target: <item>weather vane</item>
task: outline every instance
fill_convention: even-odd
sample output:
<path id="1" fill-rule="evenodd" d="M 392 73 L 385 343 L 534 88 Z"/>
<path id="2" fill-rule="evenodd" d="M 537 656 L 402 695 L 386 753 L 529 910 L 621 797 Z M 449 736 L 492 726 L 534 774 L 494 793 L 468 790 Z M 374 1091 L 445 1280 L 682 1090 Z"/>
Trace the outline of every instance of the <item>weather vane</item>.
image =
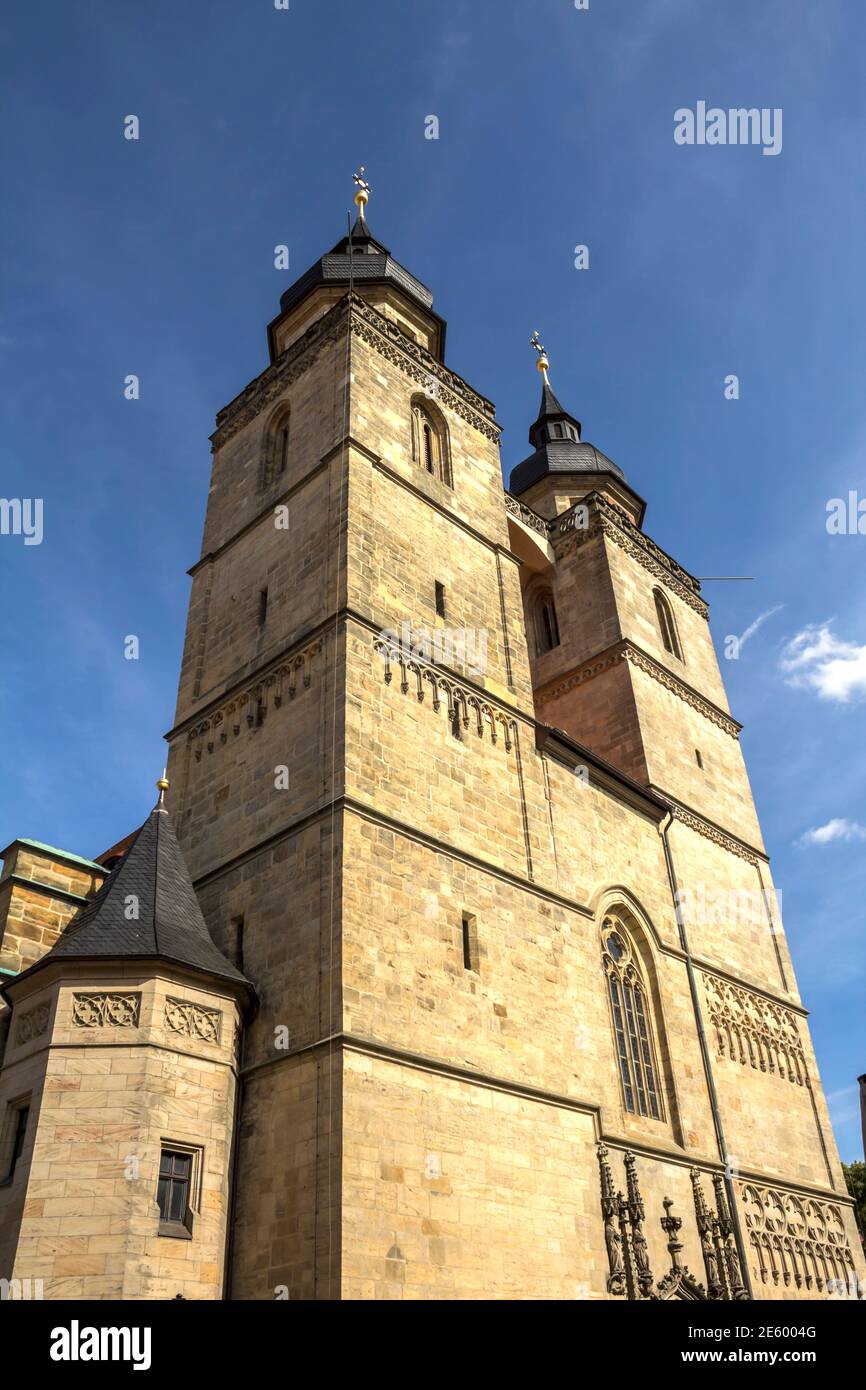
<path id="1" fill-rule="evenodd" d="M 359 169 L 353 176 L 353 180 L 357 188 L 357 190 L 354 201 L 358 207 L 361 219 L 365 221 L 365 208 L 372 190 L 370 185 L 365 178 L 365 166 L 361 165 Z"/>
<path id="2" fill-rule="evenodd" d="M 549 360 L 544 346 L 540 340 L 540 336 L 537 330 L 532 335 L 530 343 L 538 355 L 536 365 L 538 370 L 542 372 L 545 383 L 548 384 L 548 378 Z"/>

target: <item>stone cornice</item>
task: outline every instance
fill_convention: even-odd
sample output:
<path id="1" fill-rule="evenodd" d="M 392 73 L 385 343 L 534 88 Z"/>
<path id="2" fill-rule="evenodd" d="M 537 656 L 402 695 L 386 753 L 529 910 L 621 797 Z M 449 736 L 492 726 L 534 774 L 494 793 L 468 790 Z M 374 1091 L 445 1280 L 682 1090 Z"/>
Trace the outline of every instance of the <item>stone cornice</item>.
<path id="1" fill-rule="evenodd" d="M 19 886 L 39 894 L 80 906 L 91 900 L 88 896 L 76 893 L 12 872 L 4 877 L 0 885 L 0 889 L 7 884 Z"/>
<path id="2" fill-rule="evenodd" d="M 228 724 L 230 717 L 235 735 L 239 733 L 242 720 L 249 725 L 254 721 L 253 709 L 258 698 L 279 707 L 285 690 L 291 700 L 294 696 L 300 672 L 304 689 L 310 685 L 313 657 L 322 650 L 323 636 L 309 637 L 295 643 L 231 689 L 202 702 L 200 708 L 183 719 L 164 735 L 168 742 L 186 731 L 189 743 L 222 727 L 221 742 L 226 742 Z"/>
<path id="3" fill-rule="evenodd" d="M 474 391 L 461 377 L 448 369 L 434 356 L 411 338 L 394 322 L 378 312 L 356 293 L 348 293 L 311 326 L 217 415 L 217 427 L 211 438 L 213 450 L 220 448 L 253 419 L 313 364 L 323 349 L 335 340 L 349 323 L 352 331 L 425 387 L 435 381 L 435 395 L 439 402 L 454 411 L 480 432 L 495 441 L 499 440 L 500 426 L 496 423 L 493 403 Z"/>
<path id="4" fill-rule="evenodd" d="M 335 341 L 345 327 L 348 313 L 347 295 L 320 318 L 315 321 L 299 339 L 288 347 L 273 364 L 247 385 L 245 389 L 216 415 L 217 428 L 211 436 L 212 450 L 216 450 L 226 443 L 311 366 L 324 348 Z"/>
<path id="5" fill-rule="evenodd" d="M 665 584 L 685 602 L 706 619 L 709 612 L 706 602 L 701 598 L 699 581 L 680 566 L 630 520 L 624 511 L 597 493 L 591 493 L 579 504 L 551 523 L 550 531 L 555 549 L 568 545 L 580 546 L 599 534 L 603 535 L 628 553 L 651 574 Z M 581 506 L 590 507 L 589 523 L 585 527 L 578 525 L 576 520 Z"/>
<path id="6" fill-rule="evenodd" d="M 550 682 L 536 691 L 536 698 L 542 701 L 556 698 L 622 661 L 626 661 L 654 679 L 725 732 L 736 738 L 742 727 L 737 721 L 681 680 L 655 659 L 627 639 L 622 639 L 603 652 L 579 665 L 566 676 Z"/>
<path id="7" fill-rule="evenodd" d="M 714 824 L 691 810 L 674 801 L 658 788 L 658 793 L 667 801 L 672 817 L 717 845 L 738 856 L 754 867 L 758 866 L 760 858 L 767 862 L 767 856 L 758 852 L 745 843 L 730 835 Z"/>
<path id="8" fill-rule="evenodd" d="M 491 402 L 477 393 L 460 377 L 448 369 L 432 354 L 402 331 L 398 325 L 378 312 L 355 293 L 349 297 L 352 332 L 379 352 L 433 394 L 439 404 L 452 410 L 478 431 L 497 443 L 502 429 L 495 421 L 495 409 Z M 435 389 L 430 389 L 430 382 L 435 383 Z"/>
<path id="9" fill-rule="evenodd" d="M 504 501 L 506 510 L 520 520 L 529 528 L 541 535 L 545 540 L 549 539 L 551 527 L 548 521 L 506 490 L 504 494 Z"/>
<path id="10" fill-rule="evenodd" d="M 597 1101 L 532 1085 L 519 1079 L 456 1064 L 446 1059 L 412 1051 L 369 1036 L 338 1030 L 247 1066 L 240 1073 L 248 1081 L 259 1073 L 290 1063 L 298 1057 L 326 1049 L 330 1052 L 336 1047 L 363 1055 L 523 1098 L 560 1109 L 582 1113 L 593 1119 L 595 1136 L 618 1151 L 625 1150 L 688 1168 L 698 1165 L 705 1171 L 725 1173 L 724 1162 L 697 1151 L 685 1151 L 675 1143 L 653 1142 L 640 1135 L 609 1132 L 604 1127 L 604 1107 Z M 853 1206 L 853 1198 L 830 1188 L 785 1180 L 756 1169 L 740 1168 L 736 1177 L 742 1183 L 753 1181 L 782 1188 L 788 1192 L 828 1200 L 840 1207 Z"/>

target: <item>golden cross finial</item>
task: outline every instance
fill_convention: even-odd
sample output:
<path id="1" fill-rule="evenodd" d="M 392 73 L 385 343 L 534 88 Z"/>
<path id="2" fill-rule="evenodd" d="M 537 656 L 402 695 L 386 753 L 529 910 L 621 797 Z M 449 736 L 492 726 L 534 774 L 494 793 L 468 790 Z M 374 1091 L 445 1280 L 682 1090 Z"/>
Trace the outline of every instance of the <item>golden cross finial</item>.
<path id="1" fill-rule="evenodd" d="M 549 362 L 545 348 L 540 340 L 540 336 L 537 330 L 532 335 L 530 343 L 538 355 L 536 365 L 538 370 L 542 372 L 545 384 L 548 384 L 548 378 Z"/>
<path id="2" fill-rule="evenodd" d="M 166 776 L 167 769 L 164 768 L 162 776 L 155 784 L 159 791 L 159 797 L 157 805 L 160 807 L 164 806 L 165 793 L 169 788 L 170 784 Z"/>
<path id="3" fill-rule="evenodd" d="M 359 210 L 359 214 L 362 220 L 365 220 L 365 207 L 372 190 L 370 185 L 365 178 L 365 166 L 361 165 L 359 169 L 353 176 L 353 180 L 356 185 L 357 189 L 354 200 Z"/>

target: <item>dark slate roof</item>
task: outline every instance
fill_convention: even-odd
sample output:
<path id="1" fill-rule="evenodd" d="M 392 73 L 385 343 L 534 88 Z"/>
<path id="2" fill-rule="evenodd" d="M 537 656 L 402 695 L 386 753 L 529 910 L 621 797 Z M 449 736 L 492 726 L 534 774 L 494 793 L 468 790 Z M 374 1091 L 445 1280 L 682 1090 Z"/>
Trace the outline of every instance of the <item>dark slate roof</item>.
<path id="1" fill-rule="evenodd" d="M 394 259 L 389 250 L 373 237 L 365 220 L 358 216 L 351 231 L 352 254 L 348 235 L 344 237 L 289 288 L 281 297 L 281 311 L 285 312 L 294 306 L 317 284 L 326 283 L 348 284 L 351 270 L 355 281 L 392 281 L 425 309 L 431 310 L 434 297 L 429 289 Z"/>
<path id="2" fill-rule="evenodd" d="M 121 862 L 52 948 L 30 971 L 65 960 L 161 958 L 243 986 L 253 1000 L 256 995 L 249 981 L 220 953 L 209 933 L 167 811 L 157 806 L 136 834 Z M 138 920 L 128 920 L 124 912 L 130 895 L 138 899 Z"/>
<path id="3" fill-rule="evenodd" d="M 581 439 L 581 423 L 563 408 L 546 380 L 543 386 L 538 416 L 529 431 L 529 440 L 535 449 L 531 455 L 513 468 L 510 476 L 509 491 L 516 495 L 525 490 L 540 479 L 551 474 L 583 472 L 610 473 L 624 480 L 625 474 L 614 462 L 592 444 Z M 576 434 L 576 438 L 552 438 L 551 425 L 563 423 L 570 425 Z"/>

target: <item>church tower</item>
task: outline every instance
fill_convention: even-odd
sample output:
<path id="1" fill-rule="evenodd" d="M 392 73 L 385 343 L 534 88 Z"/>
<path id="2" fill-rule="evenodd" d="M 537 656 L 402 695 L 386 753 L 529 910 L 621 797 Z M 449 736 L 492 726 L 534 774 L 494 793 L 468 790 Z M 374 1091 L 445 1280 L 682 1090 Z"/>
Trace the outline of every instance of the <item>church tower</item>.
<path id="1" fill-rule="evenodd" d="M 365 216 L 370 189 L 360 172 L 355 227 L 285 293 L 268 333 L 270 364 L 218 416 L 203 546 L 196 562 L 169 762 L 171 812 L 213 942 L 257 992 L 260 1008 L 243 1033 L 227 1291 L 235 1299 L 823 1297 L 828 1282 L 863 1264 L 738 743 L 739 726 L 728 711 L 699 584 L 645 535 L 643 500 L 554 396 L 540 343 L 544 391 L 528 457 L 503 491 L 495 406 L 444 363 L 445 328 L 428 289 L 374 237 Z"/>
<path id="2" fill-rule="evenodd" d="M 700 584 L 646 534 L 644 500 L 552 390 L 547 353 L 534 334 L 543 392 L 526 457 L 503 490 L 495 406 L 445 364 L 445 328 L 428 289 L 370 231 L 362 169 L 353 229 L 286 291 L 268 331 L 269 366 L 218 414 L 204 536 L 192 583 L 177 705 L 159 802 L 138 832 L 94 862 L 26 838 L 6 849 L 0 889 L 0 1296 L 97 1299 L 820 1299 L 851 1295 L 866 1271 L 740 748 L 739 726 L 728 707 Z"/>

